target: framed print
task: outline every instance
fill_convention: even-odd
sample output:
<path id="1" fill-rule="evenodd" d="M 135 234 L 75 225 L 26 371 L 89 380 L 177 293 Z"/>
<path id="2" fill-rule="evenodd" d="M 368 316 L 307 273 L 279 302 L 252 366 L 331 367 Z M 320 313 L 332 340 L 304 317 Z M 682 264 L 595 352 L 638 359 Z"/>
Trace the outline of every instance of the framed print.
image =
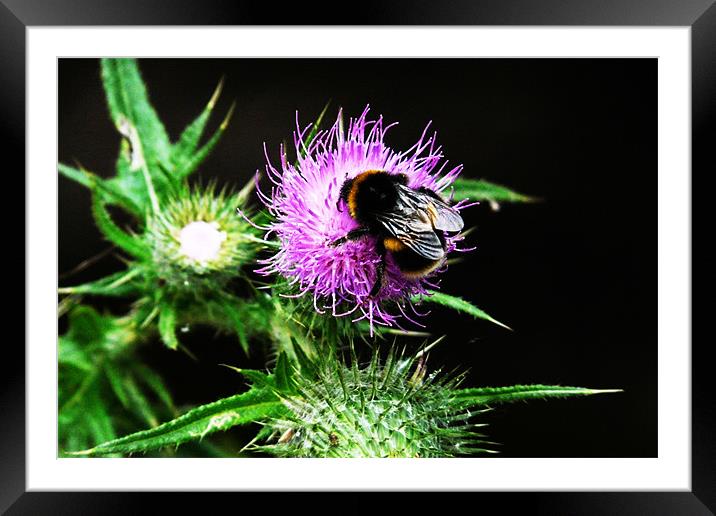
<path id="1" fill-rule="evenodd" d="M 2 102 L 12 147 L 27 170 L 26 350 L 8 364 L 27 374 L 6 374 L 6 424 L 3 438 L 3 508 L 14 514 L 67 511 L 85 504 L 126 512 L 142 501 L 138 494 L 99 494 L 91 491 L 352 491 L 355 499 L 373 491 L 458 491 L 508 507 L 542 513 L 707 514 L 714 509 L 713 432 L 703 344 L 691 337 L 691 171 L 713 166 L 715 9 L 709 2 L 683 4 L 644 2 L 606 9 L 551 4 L 526 9 L 522 2 L 457 4 L 447 9 L 416 2 L 379 9 L 350 26 L 326 13 L 311 21 L 305 13 L 289 26 L 254 5 L 176 3 L 173 7 L 68 3 L 4 2 L 2 54 L 8 79 Z"/>

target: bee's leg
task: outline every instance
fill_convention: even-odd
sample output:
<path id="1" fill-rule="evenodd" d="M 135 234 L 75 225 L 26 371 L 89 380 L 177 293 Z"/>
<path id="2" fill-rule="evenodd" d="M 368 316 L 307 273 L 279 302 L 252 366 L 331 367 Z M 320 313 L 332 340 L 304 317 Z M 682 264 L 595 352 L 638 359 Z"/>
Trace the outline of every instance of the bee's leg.
<path id="1" fill-rule="evenodd" d="M 380 257 L 380 261 L 376 269 L 376 279 L 374 284 L 370 292 L 369 297 L 375 297 L 379 293 L 382 286 L 382 282 L 386 266 L 386 249 L 382 239 L 379 239 L 376 245 L 376 249 Z"/>
<path id="2" fill-rule="evenodd" d="M 369 229 L 364 227 L 359 227 L 350 231 L 344 236 L 336 240 L 332 241 L 329 245 L 335 247 L 343 244 L 349 241 L 355 240 L 369 234 Z"/>

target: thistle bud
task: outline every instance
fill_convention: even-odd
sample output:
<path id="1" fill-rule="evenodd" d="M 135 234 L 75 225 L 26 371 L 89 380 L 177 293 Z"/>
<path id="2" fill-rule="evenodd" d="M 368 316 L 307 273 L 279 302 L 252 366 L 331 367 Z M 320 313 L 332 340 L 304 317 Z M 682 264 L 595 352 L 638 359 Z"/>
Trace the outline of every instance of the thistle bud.
<path id="1" fill-rule="evenodd" d="M 481 436 L 473 431 L 476 425 L 468 421 L 474 414 L 458 403 L 453 403 L 453 390 L 460 380 L 456 378 L 441 377 L 438 373 L 426 374 L 424 361 L 420 361 L 414 368 L 415 359 L 398 357 L 392 352 L 382 366 L 376 356 L 366 368 L 349 367 L 336 360 L 325 360 L 314 378 L 299 375 L 295 377 L 296 393 L 282 398 L 291 415 L 273 422 L 275 444 L 260 447 L 275 455 L 289 457 L 340 457 L 344 458 L 417 457 L 450 457 L 484 450 L 475 447 Z"/>
<path id="2" fill-rule="evenodd" d="M 236 203 L 222 191 L 217 194 L 212 186 L 203 191 L 184 192 L 171 200 L 156 214 L 148 220 L 147 240 L 152 250 L 152 265 L 160 282 L 175 294 L 202 294 L 221 289 L 229 279 L 237 275 L 241 266 L 253 257 L 256 247 L 252 234 L 253 229 L 246 221 L 236 214 Z"/>

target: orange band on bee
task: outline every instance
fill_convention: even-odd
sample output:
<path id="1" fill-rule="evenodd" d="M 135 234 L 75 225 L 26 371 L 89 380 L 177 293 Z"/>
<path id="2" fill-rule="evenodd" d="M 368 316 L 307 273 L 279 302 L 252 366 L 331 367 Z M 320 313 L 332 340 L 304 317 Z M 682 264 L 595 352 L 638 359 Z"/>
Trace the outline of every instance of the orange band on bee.
<path id="1" fill-rule="evenodd" d="M 357 175 L 352 181 L 350 190 L 347 197 L 347 202 L 349 210 L 350 217 L 356 218 L 356 197 L 358 190 L 359 185 L 369 176 L 384 171 L 378 170 L 367 170 Z"/>
<path id="2" fill-rule="evenodd" d="M 426 276 L 431 273 L 437 269 L 443 264 L 444 260 L 436 260 L 425 264 L 425 266 L 420 268 L 407 270 L 401 269 L 401 272 L 405 277 L 413 279 L 420 278 Z"/>
<path id="3" fill-rule="evenodd" d="M 383 244 L 386 250 L 392 252 L 398 252 L 403 250 L 407 247 L 401 241 L 396 238 L 392 237 L 387 237 L 383 239 Z"/>

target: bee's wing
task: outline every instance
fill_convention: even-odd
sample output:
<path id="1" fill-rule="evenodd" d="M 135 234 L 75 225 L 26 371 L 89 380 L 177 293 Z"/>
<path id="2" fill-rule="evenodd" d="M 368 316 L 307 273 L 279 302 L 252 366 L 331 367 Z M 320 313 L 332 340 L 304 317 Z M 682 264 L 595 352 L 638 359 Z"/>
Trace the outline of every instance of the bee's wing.
<path id="1" fill-rule="evenodd" d="M 436 199 L 431 199 L 437 215 L 433 220 L 433 224 L 436 229 L 451 232 L 457 232 L 462 230 L 464 226 L 464 222 L 459 212 L 443 201 Z"/>
<path id="2" fill-rule="evenodd" d="M 409 248 L 416 253 L 430 260 L 440 260 L 445 254 L 443 247 L 428 218 L 424 216 L 420 216 L 419 212 L 392 211 L 382 214 L 378 214 L 376 218 L 386 231 L 392 235 Z"/>
<path id="3" fill-rule="evenodd" d="M 457 211 L 451 207 L 436 194 L 432 194 L 410 188 L 398 183 L 397 190 L 399 195 L 394 209 L 376 216 L 378 222 L 392 235 L 417 254 L 431 260 L 438 260 L 444 257 L 445 251 L 441 242 L 434 230 L 453 231 L 460 231 L 464 225 L 462 218 Z"/>
<path id="4" fill-rule="evenodd" d="M 463 219 L 457 210 L 450 206 L 436 194 L 431 195 L 427 193 L 419 191 L 403 185 L 398 185 L 399 196 L 398 197 L 398 209 L 404 211 L 409 211 L 416 210 L 425 213 L 429 217 L 434 228 L 440 230 L 451 232 L 456 232 L 462 230 L 464 226 Z"/>

